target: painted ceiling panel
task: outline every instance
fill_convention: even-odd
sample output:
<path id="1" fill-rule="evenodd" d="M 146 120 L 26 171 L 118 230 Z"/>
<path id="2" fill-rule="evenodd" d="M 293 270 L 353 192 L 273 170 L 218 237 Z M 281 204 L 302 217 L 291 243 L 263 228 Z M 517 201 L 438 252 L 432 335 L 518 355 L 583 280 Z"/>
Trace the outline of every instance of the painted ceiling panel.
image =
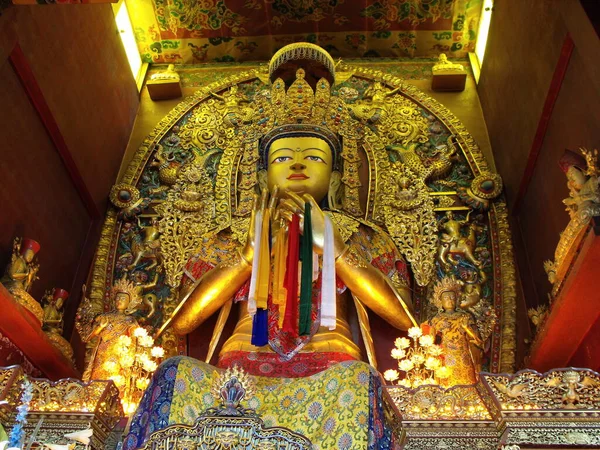
<path id="1" fill-rule="evenodd" d="M 335 57 L 355 58 L 360 57 L 421 57 L 436 56 L 442 51 L 454 58 L 464 57 L 470 51 L 474 50 L 482 0 L 126 0 L 140 52 L 145 62 L 164 63 L 195 63 L 209 61 L 247 61 L 268 60 L 278 49 L 291 42 L 306 41 L 321 45 Z"/>

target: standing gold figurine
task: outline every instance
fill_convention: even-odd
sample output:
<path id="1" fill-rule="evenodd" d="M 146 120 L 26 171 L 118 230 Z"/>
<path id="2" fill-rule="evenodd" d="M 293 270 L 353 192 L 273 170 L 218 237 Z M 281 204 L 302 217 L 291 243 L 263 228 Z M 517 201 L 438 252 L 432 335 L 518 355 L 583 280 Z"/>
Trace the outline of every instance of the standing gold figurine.
<path id="1" fill-rule="evenodd" d="M 13 245 L 13 253 L 11 258 L 11 262 L 6 269 L 4 275 L 0 281 L 19 304 L 31 312 L 41 325 L 44 317 L 44 311 L 40 305 L 28 292 L 32 284 L 37 278 L 37 273 L 39 269 L 39 265 L 34 262 L 35 256 L 40 249 L 40 244 L 35 240 L 26 238 L 26 239 L 15 238 Z"/>
<path id="2" fill-rule="evenodd" d="M 452 277 L 445 277 L 434 286 L 433 303 L 438 307 L 439 311 L 429 322 L 435 333 L 441 337 L 441 346 L 443 350 L 444 362 L 449 371 L 449 376 L 442 381 L 446 386 L 472 384 L 476 383 L 481 367 L 482 350 L 483 343 L 473 316 L 467 312 L 459 308 L 459 302 L 461 295 L 461 283 Z"/>
<path id="3" fill-rule="evenodd" d="M 86 336 L 82 336 L 83 342 L 88 342 L 95 338 L 98 340 L 93 353 L 83 375 L 83 380 L 104 380 L 111 376 L 111 372 L 107 370 L 109 365 L 118 361 L 118 340 L 120 336 L 130 336 L 134 329 L 139 326 L 137 321 L 131 314 L 136 311 L 142 300 L 137 294 L 137 289 L 134 284 L 123 277 L 113 285 L 114 310 L 97 316 L 93 323 L 91 332 Z"/>

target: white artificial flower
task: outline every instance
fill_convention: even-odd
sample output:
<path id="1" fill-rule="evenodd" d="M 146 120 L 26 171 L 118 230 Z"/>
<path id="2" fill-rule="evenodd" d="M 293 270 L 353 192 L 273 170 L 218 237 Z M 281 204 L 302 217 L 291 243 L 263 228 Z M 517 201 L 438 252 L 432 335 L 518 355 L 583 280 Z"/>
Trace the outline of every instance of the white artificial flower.
<path id="1" fill-rule="evenodd" d="M 414 339 L 416 339 L 422 336 L 422 331 L 420 327 L 410 327 L 408 331 L 408 336 Z"/>
<path id="2" fill-rule="evenodd" d="M 391 354 L 392 358 L 397 359 L 399 359 L 398 360 L 403 358 L 406 356 L 406 352 L 403 349 L 395 348 L 393 350 L 392 348 Z"/>
<path id="3" fill-rule="evenodd" d="M 404 349 L 410 347 L 410 342 L 407 338 L 403 337 L 399 338 L 398 337 L 395 341 L 395 346 L 399 349 Z"/>
<path id="4" fill-rule="evenodd" d="M 427 348 L 427 352 L 431 355 L 437 357 L 437 356 L 441 356 L 443 353 L 443 352 L 442 348 L 438 345 L 433 345 Z"/>
<path id="5" fill-rule="evenodd" d="M 408 372 L 414 368 L 414 365 L 412 361 L 407 359 L 406 359 L 399 362 L 399 366 L 400 370 L 407 372 Z"/>
<path id="6" fill-rule="evenodd" d="M 141 327 L 139 327 L 134 330 L 133 335 L 138 338 L 143 337 L 148 335 L 148 333 L 146 329 Z"/>
<path id="7" fill-rule="evenodd" d="M 399 378 L 399 374 L 397 370 L 393 369 L 389 369 L 384 372 L 384 376 L 385 380 L 392 382 L 397 380 Z"/>
<path id="8" fill-rule="evenodd" d="M 428 347 L 434 344 L 434 337 L 430 335 L 424 335 L 419 338 L 419 344 L 424 347 Z"/>
<path id="9" fill-rule="evenodd" d="M 426 369 L 435 371 L 435 370 L 439 368 L 441 364 L 440 360 L 434 357 L 431 356 L 426 359 L 425 364 Z"/>
<path id="10" fill-rule="evenodd" d="M 162 358 L 164 355 L 164 349 L 161 347 L 155 346 L 157 347 L 153 347 L 151 351 L 151 355 L 156 358 Z"/>
<path id="11" fill-rule="evenodd" d="M 149 348 L 153 346 L 154 344 L 154 339 L 150 336 L 146 335 L 139 338 L 139 344 L 143 347 Z"/>

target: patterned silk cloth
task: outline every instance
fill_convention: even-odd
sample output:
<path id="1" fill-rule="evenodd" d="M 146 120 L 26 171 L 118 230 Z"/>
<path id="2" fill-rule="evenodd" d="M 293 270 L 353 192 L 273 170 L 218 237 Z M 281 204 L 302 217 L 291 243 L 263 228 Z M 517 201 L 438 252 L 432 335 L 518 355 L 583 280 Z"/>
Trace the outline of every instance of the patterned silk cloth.
<path id="1" fill-rule="evenodd" d="M 349 361 L 340 363 L 326 370 L 306 378 L 291 378 L 251 377 L 256 385 L 256 392 L 254 396 L 244 401 L 243 405 L 255 410 L 267 427 L 281 426 L 302 434 L 311 440 L 314 449 L 393 449 L 397 446 L 390 428 L 386 426 L 382 402 L 382 382 L 380 374 L 365 362 Z M 123 450 L 133 450 L 140 447 L 153 432 L 174 424 L 192 425 L 200 414 L 208 408 L 218 406 L 217 400 L 210 394 L 213 377 L 219 370 L 207 364 L 188 357 L 178 356 L 165 361 L 156 372 L 132 420 L 130 431 L 124 441 Z"/>

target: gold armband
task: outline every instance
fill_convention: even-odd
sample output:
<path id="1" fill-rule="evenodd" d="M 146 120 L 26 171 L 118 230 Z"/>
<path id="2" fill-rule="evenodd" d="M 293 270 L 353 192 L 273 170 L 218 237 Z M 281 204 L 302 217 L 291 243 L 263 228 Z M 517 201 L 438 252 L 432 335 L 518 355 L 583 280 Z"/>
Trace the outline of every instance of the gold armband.
<path id="1" fill-rule="evenodd" d="M 242 252 L 242 250 L 238 250 L 238 254 L 239 254 L 241 260 L 249 266 L 252 266 L 252 262 L 247 260 L 244 256 Z"/>
<path id="2" fill-rule="evenodd" d="M 349 251 L 350 247 L 351 246 L 347 245 L 345 247 L 339 255 L 335 257 L 335 261 L 336 261 L 342 257 Z"/>

